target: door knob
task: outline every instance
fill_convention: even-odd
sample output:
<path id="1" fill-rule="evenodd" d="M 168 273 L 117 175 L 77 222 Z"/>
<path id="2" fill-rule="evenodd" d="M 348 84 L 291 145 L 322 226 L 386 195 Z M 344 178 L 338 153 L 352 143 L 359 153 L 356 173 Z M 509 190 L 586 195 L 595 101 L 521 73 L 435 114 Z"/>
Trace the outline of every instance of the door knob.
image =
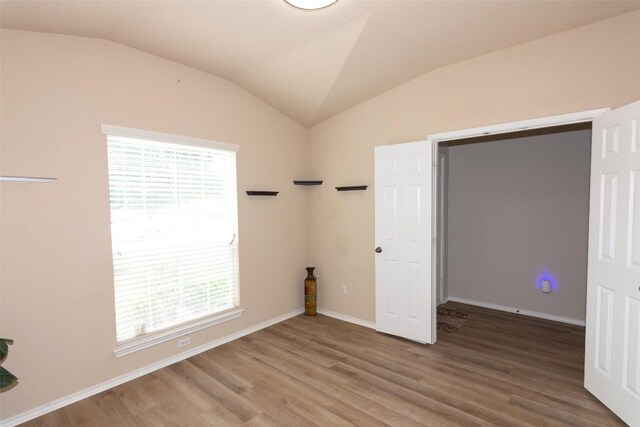
<path id="1" fill-rule="evenodd" d="M 376 247 L 375 251 L 376 253 L 380 253 L 382 252 L 382 248 L 380 247 Z"/>

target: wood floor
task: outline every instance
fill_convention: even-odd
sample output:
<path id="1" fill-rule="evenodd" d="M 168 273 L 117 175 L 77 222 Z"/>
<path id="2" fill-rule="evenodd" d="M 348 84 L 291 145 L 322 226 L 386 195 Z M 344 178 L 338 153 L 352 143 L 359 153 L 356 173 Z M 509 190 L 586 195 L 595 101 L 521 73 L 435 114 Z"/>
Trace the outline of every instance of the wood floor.
<path id="1" fill-rule="evenodd" d="M 290 426 L 320 425 L 325 426 L 362 425 L 419 426 L 529 425 L 538 426 L 609 426 L 625 425 L 583 388 L 584 329 L 455 303 L 448 303 L 446 307 L 464 309 L 472 315 L 456 333 L 440 333 L 436 346 L 425 346 L 377 333 L 372 330 L 320 315 L 314 318 L 296 317 L 84 400 L 31 421 L 28 426 L 205 426 L 209 425 Z"/>

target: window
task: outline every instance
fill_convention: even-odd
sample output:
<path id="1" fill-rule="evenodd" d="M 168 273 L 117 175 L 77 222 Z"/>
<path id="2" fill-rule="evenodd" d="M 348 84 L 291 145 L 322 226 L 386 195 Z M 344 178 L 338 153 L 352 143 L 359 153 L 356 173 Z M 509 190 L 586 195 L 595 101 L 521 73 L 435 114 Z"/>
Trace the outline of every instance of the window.
<path id="1" fill-rule="evenodd" d="M 238 317 L 238 261 L 236 155 L 237 146 L 102 125 L 107 138 L 113 267 L 114 279 L 117 343 L 122 355 L 225 320 L 225 314 Z"/>

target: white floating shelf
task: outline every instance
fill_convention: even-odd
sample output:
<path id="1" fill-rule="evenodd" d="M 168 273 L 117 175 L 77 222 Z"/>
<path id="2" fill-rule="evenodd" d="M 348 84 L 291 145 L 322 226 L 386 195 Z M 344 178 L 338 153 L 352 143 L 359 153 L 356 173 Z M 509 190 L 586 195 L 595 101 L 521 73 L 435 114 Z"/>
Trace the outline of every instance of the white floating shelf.
<path id="1" fill-rule="evenodd" d="M 56 182 L 57 178 L 35 177 L 31 177 L 9 176 L 0 176 L 0 181 L 24 182 Z"/>

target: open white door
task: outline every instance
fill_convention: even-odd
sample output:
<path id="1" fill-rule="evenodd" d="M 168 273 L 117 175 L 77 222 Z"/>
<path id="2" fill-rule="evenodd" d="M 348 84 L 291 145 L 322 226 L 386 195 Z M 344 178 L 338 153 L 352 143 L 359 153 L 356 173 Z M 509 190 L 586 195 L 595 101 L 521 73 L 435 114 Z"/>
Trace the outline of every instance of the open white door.
<path id="1" fill-rule="evenodd" d="M 585 369 L 585 387 L 630 426 L 640 426 L 640 101 L 612 111 L 602 114 L 593 121 L 588 270 L 586 336 Z"/>
<path id="2" fill-rule="evenodd" d="M 376 294 L 376 330 L 423 343 L 435 343 L 435 316 L 433 305 L 432 242 L 433 152 L 433 144 L 429 141 L 375 147 L 375 188 Z"/>

